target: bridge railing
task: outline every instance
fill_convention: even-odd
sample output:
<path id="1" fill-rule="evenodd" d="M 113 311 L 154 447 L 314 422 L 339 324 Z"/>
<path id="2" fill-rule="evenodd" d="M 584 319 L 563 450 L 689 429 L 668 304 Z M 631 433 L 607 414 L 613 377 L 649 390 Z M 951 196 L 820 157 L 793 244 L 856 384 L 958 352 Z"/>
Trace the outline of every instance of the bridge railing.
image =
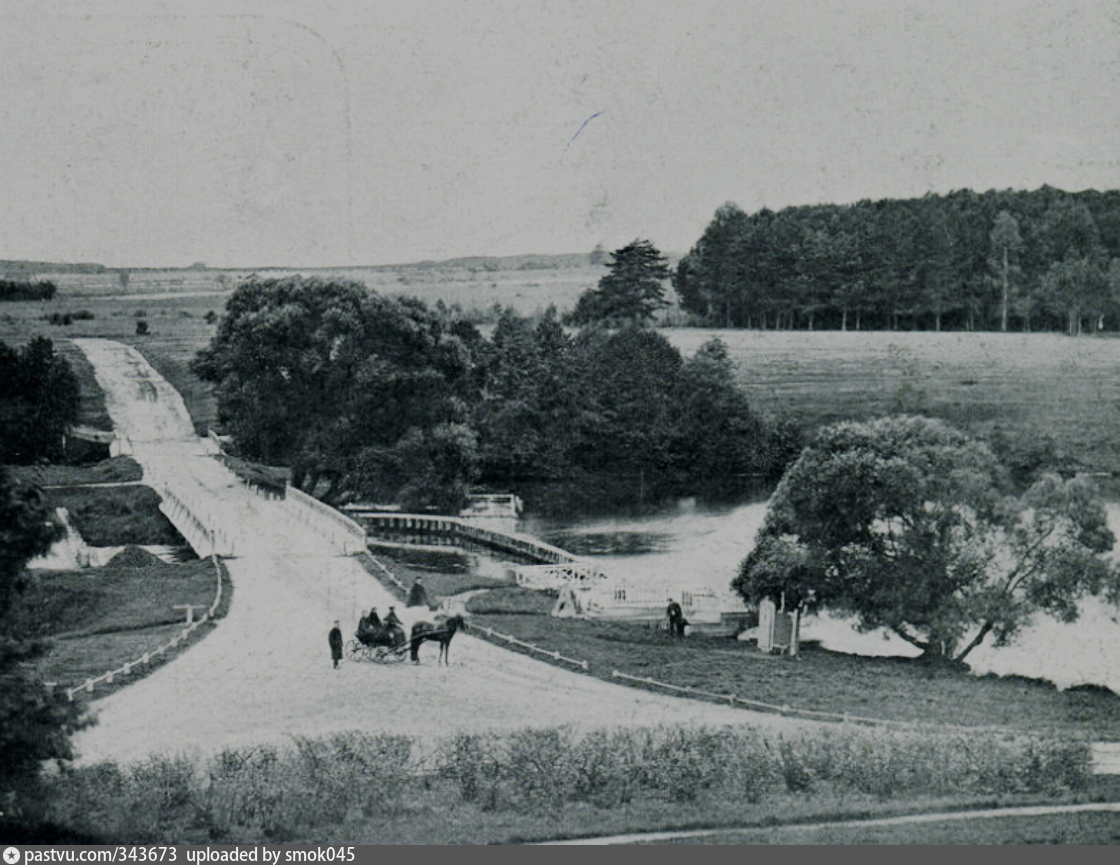
<path id="1" fill-rule="evenodd" d="M 310 525 L 314 525 L 319 532 L 328 536 L 349 555 L 366 551 L 366 531 L 358 522 L 330 506 L 292 486 L 288 485 L 283 502 L 292 514 Z"/>
<path id="2" fill-rule="evenodd" d="M 415 514 L 376 512 L 363 509 L 346 508 L 347 512 L 366 523 L 372 528 L 402 534 L 413 532 L 437 534 L 447 534 L 553 564 L 581 563 L 580 559 L 562 549 L 528 536 L 509 533 L 473 524 L 469 520 L 458 517 Z"/>
<path id="3" fill-rule="evenodd" d="M 233 543 L 223 528 L 218 528 L 216 520 L 209 516 L 201 516 L 206 513 L 202 506 L 173 491 L 167 484 L 161 486 L 161 501 L 159 508 L 168 518 L 199 556 L 213 555 L 230 556 L 234 555 Z"/>

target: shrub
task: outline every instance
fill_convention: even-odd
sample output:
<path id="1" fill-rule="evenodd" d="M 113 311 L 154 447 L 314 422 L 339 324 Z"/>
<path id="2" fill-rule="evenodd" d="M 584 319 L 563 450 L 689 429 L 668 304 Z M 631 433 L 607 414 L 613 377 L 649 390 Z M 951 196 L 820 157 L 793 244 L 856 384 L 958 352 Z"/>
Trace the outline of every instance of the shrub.
<path id="1" fill-rule="evenodd" d="M 149 326 L 147 320 L 139 320 L 136 322 L 135 331 L 136 335 L 141 336 L 149 334 Z"/>

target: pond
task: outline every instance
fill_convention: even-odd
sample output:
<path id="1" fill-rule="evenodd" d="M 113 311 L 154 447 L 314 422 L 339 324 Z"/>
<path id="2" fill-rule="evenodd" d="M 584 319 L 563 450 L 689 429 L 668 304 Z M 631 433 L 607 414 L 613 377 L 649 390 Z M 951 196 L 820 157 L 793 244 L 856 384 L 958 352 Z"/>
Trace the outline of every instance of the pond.
<path id="1" fill-rule="evenodd" d="M 726 587 L 749 552 L 766 513 L 766 498 L 757 495 L 737 504 L 707 504 L 691 497 L 669 501 L 659 507 L 625 515 L 577 514 L 567 518 L 530 512 L 523 516 L 521 530 L 582 556 L 593 557 L 607 574 L 625 579 Z M 973 670 L 1048 679 L 1061 687 L 1098 683 L 1120 693 L 1120 610 L 1090 598 L 1082 604 L 1082 617 L 1074 624 L 1063 624 L 1041 615 L 1012 645 L 1001 649 L 981 645 L 967 658 Z M 825 648 L 861 654 L 914 656 L 917 649 L 888 632 L 859 633 L 845 620 L 824 616 L 805 619 L 802 638 L 819 641 Z M 1107 507 L 1111 529 L 1120 538 L 1120 503 L 1110 502 Z"/>

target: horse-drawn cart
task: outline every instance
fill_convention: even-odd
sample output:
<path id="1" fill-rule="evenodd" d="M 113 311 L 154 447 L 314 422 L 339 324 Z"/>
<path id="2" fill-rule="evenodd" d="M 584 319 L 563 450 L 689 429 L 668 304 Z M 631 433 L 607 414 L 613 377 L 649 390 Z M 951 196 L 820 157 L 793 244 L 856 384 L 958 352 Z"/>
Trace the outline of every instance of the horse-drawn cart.
<path id="1" fill-rule="evenodd" d="M 370 660 L 383 663 L 403 660 L 409 651 L 409 643 L 403 630 L 397 627 L 387 628 L 382 627 L 358 631 L 346 647 L 347 656 L 352 660 Z"/>

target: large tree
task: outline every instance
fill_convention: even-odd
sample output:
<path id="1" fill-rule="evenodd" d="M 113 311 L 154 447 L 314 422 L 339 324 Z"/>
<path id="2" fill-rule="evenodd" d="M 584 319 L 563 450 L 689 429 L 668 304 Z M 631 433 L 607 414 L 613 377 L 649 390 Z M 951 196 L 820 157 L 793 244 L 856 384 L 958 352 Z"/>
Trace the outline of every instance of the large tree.
<path id="1" fill-rule="evenodd" d="M 601 322 L 616 324 L 649 321 L 657 311 L 667 305 L 664 285 L 670 276 L 667 260 L 649 240 L 635 240 L 626 246 L 614 251 L 608 264 L 608 273 L 601 278 L 597 286 L 584 292 L 580 297 L 571 315 L 572 322 L 580 325 Z"/>
<path id="2" fill-rule="evenodd" d="M 47 551 L 60 532 L 48 519 L 48 512 L 37 489 L 14 480 L 6 468 L 0 466 L 0 800 L 32 782 L 42 760 L 72 758 L 69 735 L 82 726 L 79 707 L 69 702 L 62 693 L 47 688 L 33 667 L 33 660 L 45 650 L 44 645 L 22 633 L 20 623 L 26 624 L 28 617 L 17 615 L 20 596 L 29 579 L 25 567 L 30 559 Z"/>
<path id="3" fill-rule="evenodd" d="M 215 383 L 220 416 L 244 453 L 251 458 L 291 466 L 293 484 L 314 493 L 322 480 L 328 482 L 321 497 L 330 501 L 344 493 L 396 497 L 399 493 L 416 506 L 424 503 L 414 487 L 387 491 L 384 482 L 374 483 L 375 467 L 399 464 L 417 465 L 421 454 L 446 454 L 448 442 L 460 442 L 466 449 L 461 461 L 438 459 L 444 472 L 457 463 L 466 471 L 475 463 L 469 437 L 451 433 L 444 425 L 461 423 L 465 418 L 472 360 L 470 346 L 419 301 L 383 297 L 354 282 L 293 279 L 247 281 L 234 290 L 212 343 L 195 359 L 194 368 L 202 378 Z M 460 490 L 469 477 L 454 486 Z"/>
<path id="4" fill-rule="evenodd" d="M 29 464 L 42 459 L 56 460 L 62 456 L 64 434 L 78 420 L 80 397 L 77 380 L 68 362 L 55 352 L 51 340 L 37 336 L 21 348 L 13 349 L 0 341 L 0 452 L 7 464 Z"/>
<path id="5" fill-rule="evenodd" d="M 862 628 L 888 628 L 930 656 L 961 660 L 990 635 L 999 645 L 1011 639 L 1036 612 L 1046 612 L 1064 621 L 1075 621 L 1081 596 L 1106 592 L 1113 601 L 1120 600 L 1120 578 L 1103 555 L 1114 543 L 1092 483 L 1086 479 L 1044 475 L 1022 494 L 1016 496 L 989 447 L 938 421 L 910 415 L 861 423 L 841 423 L 824 429 L 784 476 L 774 496 L 755 548 L 744 562 L 734 585 L 749 600 L 786 593 L 786 601 L 854 616 Z"/>

